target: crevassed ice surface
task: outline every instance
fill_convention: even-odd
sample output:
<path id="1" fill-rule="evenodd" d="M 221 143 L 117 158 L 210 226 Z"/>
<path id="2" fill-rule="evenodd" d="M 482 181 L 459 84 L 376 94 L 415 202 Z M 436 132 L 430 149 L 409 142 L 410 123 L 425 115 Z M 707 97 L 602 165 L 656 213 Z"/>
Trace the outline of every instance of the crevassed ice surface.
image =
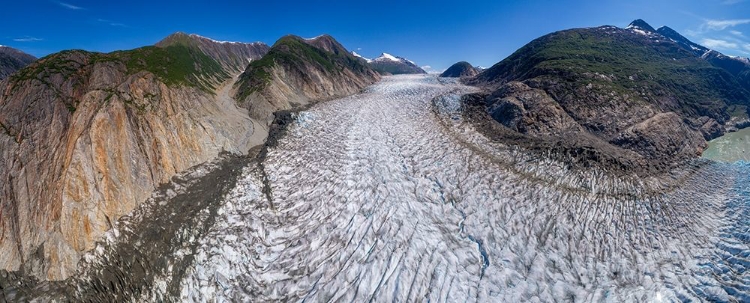
<path id="1" fill-rule="evenodd" d="M 668 179 L 615 177 L 598 170 L 570 170 L 562 164 L 487 140 L 460 116 L 459 95 L 472 89 L 456 83 L 427 76 L 388 77 L 359 95 L 324 103 L 300 113 L 261 167 L 248 166 L 218 212 L 216 223 L 201 242 L 195 260 L 180 282 L 182 301 L 406 301 L 459 302 L 578 301 L 701 301 L 750 302 L 749 198 L 750 194 L 750 168 L 701 162 L 672 173 Z M 271 189 L 269 196 L 263 193 L 264 180 Z"/>

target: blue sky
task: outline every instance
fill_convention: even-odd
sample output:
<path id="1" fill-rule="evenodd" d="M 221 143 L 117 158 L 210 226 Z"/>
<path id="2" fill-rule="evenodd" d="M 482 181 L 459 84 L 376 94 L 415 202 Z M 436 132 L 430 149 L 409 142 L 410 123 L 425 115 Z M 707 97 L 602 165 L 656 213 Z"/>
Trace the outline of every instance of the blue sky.
<path id="1" fill-rule="evenodd" d="M 43 0 L 26 0 L 4 2 L 1 16 L 0 44 L 15 47 L 37 56 L 42 56 L 66 49 L 80 49 L 105 52 L 151 45 L 174 31 L 194 33 L 220 40 L 251 42 L 260 41 L 270 44 L 283 35 L 290 34 L 311 37 L 324 33 L 331 34 L 345 46 L 367 57 L 374 57 L 384 52 L 405 57 L 436 70 L 441 70 L 460 60 L 466 60 L 476 65 L 489 66 L 501 60 L 523 45 L 544 34 L 563 29 L 604 25 L 626 26 L 632 19 L 642 18 L 656 28 L 666 24 L 696 42 L 731 55 L 750 56 L 750 0 L 707 0 L 673 1 L 636 0 L 620 1 L 596 0 L 564 1 L 442 1 L 358 1 L 179 1 L 133 0 L 129 1 Z"/>

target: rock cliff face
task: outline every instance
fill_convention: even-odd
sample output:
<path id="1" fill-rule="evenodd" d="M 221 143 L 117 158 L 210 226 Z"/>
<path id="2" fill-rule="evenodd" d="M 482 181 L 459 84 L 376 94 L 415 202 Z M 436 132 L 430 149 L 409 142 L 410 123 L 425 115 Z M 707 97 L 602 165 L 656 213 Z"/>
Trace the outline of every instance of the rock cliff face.
<path id="1" fill-rule="evenodd" d="M 469 63 L 465 61 L 461 61 L 456 63 L 443 72 L 440 76 L 443 77 L 456 77 L 454 78 L 463 77 L 473 77 L 477 75 L 479 71 Z"/>
<path id="2" fill-rule="evenodd" d="M 77 51 L 67 51 L 43 58 L 0 83 L 0 239 L 0 269 L 22 272 L 46 280 L 62 279 L 72 274 L 82 252 L 91 249 L 94 242 L 118 218 L 143 202 L 158 185 L 167 181 L 176 173 L 213 158 L 223 150 L 245 154 L 251 146 L 260 143 L 259 132 L 245 109 L 239 108 L 229 94 L 233 70 L 245 62 L 256 59 L 265 51 L 262 45 L 242 46 L 245 51 L 235 53 L 230 47 L 195 38 L 194 43 L 160 43 L 161 47 L 149 47 L 106 54 Z"/>
<path id="3" fill-rule="evenodd" d="M 263 121 L 270 121 L 273 112 L 305 105 L 318 101 L 353 94 L 379 79 L 379 75 L 364 63 L 352 55 L 342 46 L 330 36 L 325 35 L 312 39 L 306 40 L 296 36 L 286 36 L 277 41 L 262 59 L 250 63 L 235 85 L 235 97 L 241 105 L 249 110 L 251 117 Z"/>
<path id="4" fill-rule="evenodd" d="M 26 66 L 32 62 L 36 60 L 36 58 L 19 50 L 10 47 L 4 46 L 0 46 L 0 80 L 4 79 L 18 70 Z"/>
<path id="5" fill-rule="evenodd" d="M 742 70 L 729 70 L 710 58 L 698 55 L 695 44 L 664 27 L 658 30 L 675 38 L 666 37 L 641 20 L 637 20 L 625 29 L 609 26 L 561 31 L 534 40 L 505 59 L 466 82 L 483 87 L 488 91 L 481 97 L 487 115 L 515 133 L 565 145 L 593 147 L 600 152 L 608 153 L 609 158 L 617 158 L 640 167 L 663 167 L 698 156 L 706 146 L 706 141 L 747 120 L 750 94 L 741 81 Z"/>

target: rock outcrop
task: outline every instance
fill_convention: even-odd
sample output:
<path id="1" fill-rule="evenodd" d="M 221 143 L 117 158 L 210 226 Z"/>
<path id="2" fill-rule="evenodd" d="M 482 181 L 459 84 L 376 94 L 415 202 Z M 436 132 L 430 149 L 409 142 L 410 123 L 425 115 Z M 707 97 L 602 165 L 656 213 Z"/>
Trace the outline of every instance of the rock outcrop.
<path id="1" fill-rule="evenodd" d="M 4 46 L 0 46 L 0 80 L 4 79 L 18 70 L 28 65 L 37 59 L 33 56 L 25 53 L 19 50 L 10 47 Z"/>
<path id="2" fill-rule="evenodd" d="M 379 79 L 379 75 L 359 59 L 353 56 L 340 44 L 330 36 L 325 35 L 312 39 L 305 39 L 295 36 L 286 36 L 278 40 L 262 59 L 250 63 L 235 85 L 235 97 L 241 105 L 249 110 L 251 117 L 263 121 L 270 121 L 273 117 L 272 113 L 278 110 L 286 110 L 324 100 L 353 94 Z"/>
<path id="3" fill-rule="evenodd" d="M 43 58 L 0 82 L 0 179 L 0 269 L 22 272 L 44 280 L 60 280 L 73 273 L 82 251 L 91 250 L 94 242 L 110 227 L 112 222 L 144 201 L 158 185 L 166 182 L 176 173 L 215 157 L 222 151 L 245 154 L 251 146 L 259 143 L 256 129 L 246 110 L 237 106 L 229 94 L 233 70 L 238 65 L 258 58 L 262 50 L 235 53 L 221 44 L 213 45 L 199 39 L 197 43 L 162 43 L 160 47 L 149 47 L 106 54 L 77 51 L 66 51 Z M 235 57 L 223 57 L 231 52 Z M 217 52 L 203 52 L 214 48 Z"/>
<path id="4" fill-rule="evenodd" d="M 533 89 L 520 82 L 509 82 L 487 98 L 488 113 L 497 121 L 509 128 L 520 133 L 541 136 L 561 135 L 573 131 L 579 131 L 583 129 L 564 110 L 559 104 L 542 90 L 538 89 Z"/>
<path id="5" fill-rule="evenodd" d="M 439 77 L 451 77 L 455 78 L 472 77 L 476 76 L 480 72 L 476 68 L 469 63 L 465 61 L 461 61 L 454 64 L 443 72 Z"/>
<path id="6" fill-rule="evenodd" d="M 513 132 L 538 139 L 556 142 L 574 148 L 578 146 L 592 146 L 612 158 L 627 159 L 623 162 L 642 167 L 665 167 L 700 155 L 706 144 L 706 140 L 720 135 L 725 131 L 748 120 L 747 108 L 750 103 L 750 93 L 741 82 L 742 69 L 730 70 L 703 56 L 698 56 L 695 44 L 666 28 L 654 29 L 642 20 L 637 20 L 625 29 L 610 26 L 569 30 L 553 33 L 534 40 L 504 60 L 465 82 L 485 88 L 487 92 L 481 98 L 488 116 Z M 668 38 L 658 32 L 670 35 L 673 39 Z"/>

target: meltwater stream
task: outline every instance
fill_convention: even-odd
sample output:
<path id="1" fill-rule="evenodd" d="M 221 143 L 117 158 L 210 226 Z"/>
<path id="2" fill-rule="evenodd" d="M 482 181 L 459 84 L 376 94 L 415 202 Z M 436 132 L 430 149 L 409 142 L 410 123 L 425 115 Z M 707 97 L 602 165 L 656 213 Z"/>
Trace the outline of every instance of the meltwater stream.
<path id="1" fill-rule="evenodd" d="M 472 90 L 453 81 L 427 76 L 390 76 L 357 95 L 320 104 L 300 113 L 262 162 L 229 158 L 188 173 L 116 225 L 97 249 L 84 257 L 79 275 L 61 283 L 6 283 L 8 276 L 0 276 L 0 287 L 6 298 L 24 301 L 34 298 L 82 301 L 309 302 L 349 301 L 404 302 L 602 302 L 697 301 L 750 302 L 750 165 L 721 163 L 701 160 L 659 177 L 618 176 L 601 169 L 573 169 L 546 156 L 488 140 L 463 118 L 459 96 Z"/>

